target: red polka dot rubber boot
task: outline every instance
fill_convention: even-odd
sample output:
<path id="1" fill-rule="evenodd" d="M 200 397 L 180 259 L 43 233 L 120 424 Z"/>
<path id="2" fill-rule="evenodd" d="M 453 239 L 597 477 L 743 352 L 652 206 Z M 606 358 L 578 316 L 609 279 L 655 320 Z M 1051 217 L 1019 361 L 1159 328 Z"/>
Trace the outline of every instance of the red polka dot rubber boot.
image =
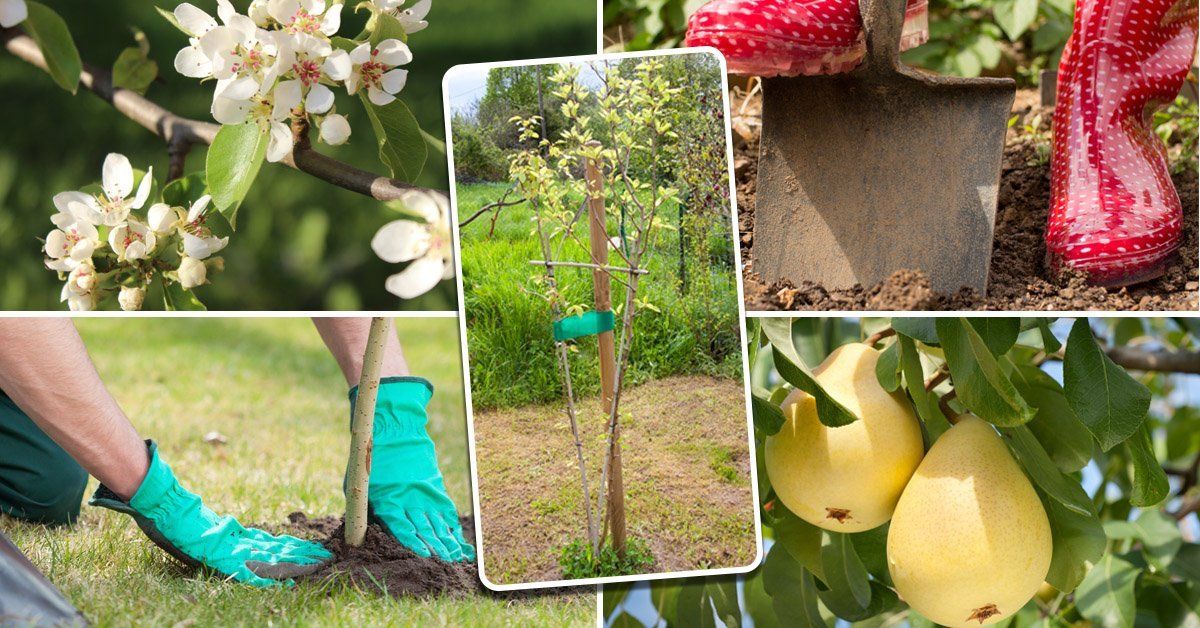
<path id="1" fill-rule="evenodd" d="M 1179 198 L 1171 180 L 1165 149 L 1149 125 L 1154 107 L 1171 102 L 1179 92 L 1195 54 L 1197 35 L 1197 0 L 1080 0 L 1077 4 L 1072 34 L 1064 50 L 1058 75 L 1057 98 L 1053 121 L 1052 194 L 1047 234 L 1048 261 L 1053 273 L 1069 267 L 1086 273 L 1092 284 L 1113 287 L 1147 281 L 1164 273 L 1180 243 L 1182 211 Z"/>
<path id="2" fill-rule="evenodd" d="M 690 17 L 685 41 L 687 46 L 713 46 L 726 56 L 729 73 L 768 77 L 843 73 L 854 69 L 865 55 L 865 43 L 858 0 L 713 0 L 700 8 Z M 928 36 L 928 0 L 908 0 L 900 49 L 904 50 L 923 44 Z"/>

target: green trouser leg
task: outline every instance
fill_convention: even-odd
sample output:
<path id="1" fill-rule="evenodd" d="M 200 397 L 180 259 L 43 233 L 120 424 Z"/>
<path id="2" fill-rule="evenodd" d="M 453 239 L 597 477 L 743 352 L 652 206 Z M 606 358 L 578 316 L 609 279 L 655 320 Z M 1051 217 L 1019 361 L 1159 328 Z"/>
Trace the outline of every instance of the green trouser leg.
<path id="1" fill-rule="evenodd" d="M 88 475 L 71 457 L 48 436 L 6 395 L 0 390 L 0 512 L 22 519 L 44 524 L 56 525 L 72 523 L 79 515 Z"/>

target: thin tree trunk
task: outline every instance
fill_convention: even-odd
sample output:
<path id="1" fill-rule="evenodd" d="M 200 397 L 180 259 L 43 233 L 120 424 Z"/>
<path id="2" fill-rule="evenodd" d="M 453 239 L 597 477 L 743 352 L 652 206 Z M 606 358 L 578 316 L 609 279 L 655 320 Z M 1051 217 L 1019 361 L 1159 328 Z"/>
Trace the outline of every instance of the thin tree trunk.
<path id="1" fill-rule="evenodd" d="M 373 427 L 377 395 L 380 382 L 380 371 L 388 334 L 391 326 L 391 319 L 376 316 L 371 321 L 358 388 L 351 428 L 351 443 L 347 474 L 345 526 L 345 542 L 352 547 L 361 546 L 365 538 L 367 523 L 368 483 L 372 460 Z"/>

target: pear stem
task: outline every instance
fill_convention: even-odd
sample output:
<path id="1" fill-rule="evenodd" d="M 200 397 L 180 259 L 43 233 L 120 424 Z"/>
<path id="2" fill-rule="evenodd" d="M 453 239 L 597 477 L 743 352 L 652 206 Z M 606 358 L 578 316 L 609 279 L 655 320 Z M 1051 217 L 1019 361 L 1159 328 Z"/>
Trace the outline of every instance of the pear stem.
<path id="1" fill-rule="evenodd" d="M 944 381 L 949 378 L 949 372 L 944 367 L 940 367 L 933 377 L 926 381 L 925 386 L 925 391 L 931 391 Z"/>
<path id="2" fill-rule="evenodd" d="M 956 390 L 951 390 L 939 399 L 938 406 L 941 411 L 946 417 L 948 421 L 952 426 L 959 422 L 959 415 L 949 406 L 949 402 L 956 397 Z"/>
<path id="3" fill-rule="evenodd" d="M 869 346 L 873 346 L 883 339 L 894 335 L 897 333 L 890 325 L 868 336 L 864 343 Z"/>

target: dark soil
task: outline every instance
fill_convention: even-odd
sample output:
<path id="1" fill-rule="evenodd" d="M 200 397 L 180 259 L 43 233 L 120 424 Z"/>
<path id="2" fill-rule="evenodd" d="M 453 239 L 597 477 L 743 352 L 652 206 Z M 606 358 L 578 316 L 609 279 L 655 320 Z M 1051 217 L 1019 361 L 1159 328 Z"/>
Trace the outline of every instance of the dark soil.
<path id="1" fill-rule="evenodd" d="M 276 530 L 320 542 L 334 554 L 334 559 L 316 571 L 296 579 L 321 581 L 347 579 L 356 586 L 380 591 L 396 597 L 417 597 L 482 595 L 503 599 L 519 599 L 580 592 L 563 588 L 522 591 L 498 592 L 486 588 L 479 579 L 477 565 L 473 562 L 450 563 L 434 558 L 421 557 L 399 543 L 375 522 L 369 525 L 362 547 L 351 547 L 344 543 L 344 523 L 341 517 L 326 516 L 310 518 L 303 512 L 293 512 L 288 517 L 288 523 Z M 465 539 L 474 539 L 474 519 L 465 515 L 461 520 Z"/>
<path id="2" fill-rule="evenodd" d="M 869 287 L 829 290 L 816 281 L 764 283 L 754 271 L 750 258 L 757 171 L 757 128 L 753 123 L 758 104 L 750 100 L 740 129 L 735 119 L 735 166 L 746 307 L 751 310 L 1123 310 L 1156 311 L 1193 310 L 1198 308 L 1198 205 L 1197 172 L 1189 169 L 1173 177 L 1184 209 L 1183 237 L 1178 257 L 1163 277 L 1138 285 L 1116 289 L 1089 286 L 1082 275 L 1069 273 L 1053 278 L 1045 263 L 1044 233 L 1050 200 L 1048 149 L 1050 109 L 1039 109 L 1030 93 L 1021 92 L 1013 112 L 1022 118 L 1013 128 L 1020 129 L 1029 121 L 1038 128 L 1031 134 L 1023 129 L 1010 131 L 1004 155 L 990 273 L 989 292 L 986 297 L 966 288 L 952 294 L 934 292 L 921 269 L 900 269 L 888 279 Z M 732 99 L 736 108 L 741 99 L 736 96 Z"/>

